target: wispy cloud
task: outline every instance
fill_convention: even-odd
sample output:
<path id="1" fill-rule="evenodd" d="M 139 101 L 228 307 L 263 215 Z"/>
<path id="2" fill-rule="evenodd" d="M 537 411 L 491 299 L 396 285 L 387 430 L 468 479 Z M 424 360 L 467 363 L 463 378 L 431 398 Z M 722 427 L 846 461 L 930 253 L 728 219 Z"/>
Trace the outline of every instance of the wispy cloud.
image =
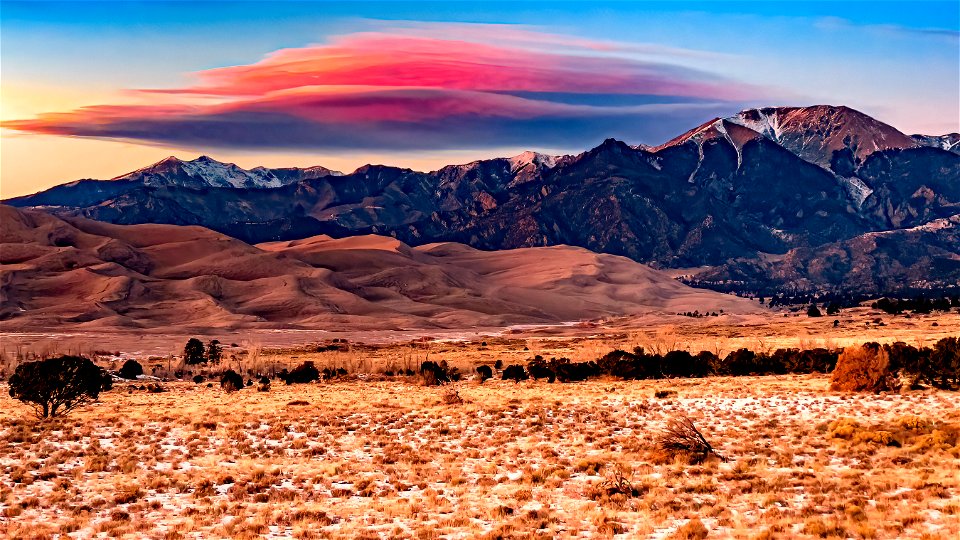
<path id="1" fill-rule="evenodd" d="M 945 40 L 954 43 L 960 42 L 960 31 L 946 28 L 924 28 L 910 27 L 893 24 L 857 24 L 843 18 L 830 16 L 817 19 L 815 23 L 815 27 L 825 30 L 832 30 L 847 31 L 854 28 L 862 29 L 867 31 L 896 36 L 926 37 Z"/>
<path id="2" fill-rule="evenodd" d="M 196 74 L 196 84 L 182 88 L 134 91 L 139 103 L 103 105 L 4 123 L 3 127 L 28 132 L 228 148 L 403 149 L 464 149 L 523 144 L 554 145 L 580 144 L 611 135 L 656 142 L 685 125 L 764 97 L 764 90 L 681 65 L 675 58 L 709 53 L 649 45 L 590 40 L 501 25 L 433 24 L 340 35 L 323 44 L 275 51 L 256 63 L 207 70 Z"/>

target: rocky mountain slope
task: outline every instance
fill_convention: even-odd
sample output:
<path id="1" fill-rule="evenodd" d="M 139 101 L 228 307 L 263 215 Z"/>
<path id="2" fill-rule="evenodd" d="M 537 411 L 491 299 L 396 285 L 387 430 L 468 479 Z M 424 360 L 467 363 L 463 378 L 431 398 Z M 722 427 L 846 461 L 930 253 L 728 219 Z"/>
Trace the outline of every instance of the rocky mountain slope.
<path id="1" fill-rule="evenodd" d="M 612 139 L 577 156 L 547 156 L 531 153 L 446 167 L 427 173 L 385 166 L 365 166 L 349 174 L 306 177 L 273 188 L 223 187 L 223 181 L 151 180 L 152 176 L 74 183 L 8 202 L 16 206 L 39 206 L 61 215 L 73 215 L 117 223 L 160 223 L 202 225 L 249 242 L 296 239 L 321 233 L 338 237 L 365 234 L 389 235 L 411 245 L 442 241 L 461 242 L 484 250 L 569 244 L 665 267 L 720 266 L 736 261 L 769 261 L 771 256 L 845 242 L 869 233 L 913 228 L 960 213 L 960 155 L 949 150 L 951 137 L 907 136 L 888 125 L 847 107 L 815 106 L 747 110 L 728 118 L 714 119 L 658 147 L 632 146 Z M 932 269 L 926 281 L 941 284 L 951 276 Z M 841 287 L 845 281 L 838 278 L 827 285 Z"/>
<path id="2" fill-rule="evenodd" d="M 433 244 L 412 248 L 390 237 L 360 236 L 336 240 L 323 236 L 254 246 L 204 228 L 163 225 L 116 225 L 79 218 L 59 218 L 37 210 L 21 210 L 0 205 L 0 315 L 5 332 L 48 328 L 103 329 L 134 328 L 175 333 L 218 328 L 356 329 L 447 328 L 493 327 L 517 323 L 550 323 L 654 312 L 671 314 L 691 310 L 748 313 L 758 310 L 754 303 L 729 295 L 688 287 L 657 271 L 622 257 L 593 253 L 581 248 L 561 246 L 485 252 L 458 244 Z"/>

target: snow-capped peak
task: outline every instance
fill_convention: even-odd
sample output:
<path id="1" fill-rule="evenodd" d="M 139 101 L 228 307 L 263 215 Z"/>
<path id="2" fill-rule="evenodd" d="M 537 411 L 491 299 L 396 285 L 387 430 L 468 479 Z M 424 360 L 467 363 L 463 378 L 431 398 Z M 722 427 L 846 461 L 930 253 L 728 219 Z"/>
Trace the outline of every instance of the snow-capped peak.
<path id="1" fill-rule="evenodd" d="M 507 158 L 511 165 L 511 170 L 516 171 L 532 164 L 536 167 L 551 168 L 555 166 L 559 156 L 554 156 L 531 151 L 525 151 L 523 153 Z"/>
<path id="2" fill-rule="evenodd" d="M 805 160 L 829 169 L 835 152 L 848 150 L 856 161 L 861 162 L 871 153 L 884 150 L 916 147 L 917 143 L 902 132 L 861 112 L 846 106 L 815 105 L 806 107 L 771 107 L 745 110 L 725 120 L 748 128 L 779 144 Z"/>
<path id="3" fill-rule="evenodd" d="M 231 163 L 220 162 L 208 156 L 204 155 L 193 160 L 184 161 L 172 156 L 139 170 L 114 178 L 114 180 L 141 181 L 146 185 L 161 186 L 172 185 L 195 188 L 213 187 L 224 188 L 274 188 L 293 183 L 306 179 L 343 174 L 319 166 L 302 169 L 295 168 L 287 169 L 271 169 L 264 167 L 256 167 L 248 170 Z"/>

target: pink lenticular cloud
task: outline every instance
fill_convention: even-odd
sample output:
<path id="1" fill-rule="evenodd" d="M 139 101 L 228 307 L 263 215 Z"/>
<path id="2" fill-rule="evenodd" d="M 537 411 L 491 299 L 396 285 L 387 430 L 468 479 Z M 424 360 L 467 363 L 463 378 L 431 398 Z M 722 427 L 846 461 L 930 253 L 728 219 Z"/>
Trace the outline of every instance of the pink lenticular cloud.
<path id="1" fill-rule="evenodd" d="M 398 149 L 402 148 L 471 148 L 517 144 L 578 144 L 609 135 L 648 139 L 660 133 L 648 124 L 670 119 L 688 122 L 733 109 L 743 102 L 761 97 L 759 89 L 673 64 L 634 57 L 662 53 L 666 59 L 686 51 L 640 45 L 590 41 L 494 25 L 484 26 L 484 35 L 500 31 L 503 43 L 492 44 L 473 24 L 468 32 L 459 24 L 460 38 L 453 38 L 454 28 L 434 25 L 394 32 L 364 32 L 338 37 L 325 44 L 279 50 L 252 64 L 219 68 L 196 73 L 198 83 L 185 88 L 135 91 L 142 103 L 135 105 L 103 105 L 4 123 L 3 127 L 28 132 L 125 139 L 168 144 L 198 144 L 215 147 Z"/>
<path id="2" fill-rule="evenodd" d="M 331 44 L 280 50 L 253 64 L 214 69 L 199 73 L 200 85 L 168 92 L 242 96 L 307 86 L 340 86 L 423 87 L 500 92 L 555 92 L 672 95 L 690 97 L 709 95 L 712 99 L 743 99 L 743 90 L 727 81 L 705 80 L 706 74 L 667 65 L 620 58 L 543 52 L 516 47 L 504 47 L 459 40 L 365 32 L 335 39 Z"/>

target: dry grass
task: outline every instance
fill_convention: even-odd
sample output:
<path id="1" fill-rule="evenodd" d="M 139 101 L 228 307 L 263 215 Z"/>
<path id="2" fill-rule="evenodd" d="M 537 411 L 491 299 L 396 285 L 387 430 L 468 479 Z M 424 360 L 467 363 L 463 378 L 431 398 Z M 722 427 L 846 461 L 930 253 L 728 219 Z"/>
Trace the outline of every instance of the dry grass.
<path id="1" fill-rule="evenodd" d="M 464 403 L 446 404 L 446 388 L 426 388 L 410 380 L 357 380 L 288 386 L 275 384 L 269 393 L 249 388 L 231 394 L 205 384 L 169 383 L 160 395 L 121 387 L 104 395 L 102 401 L 59 421 L 38 423 L 0 389 L 0 538 L 53 538 L 68 532 L 77 537 L 174 538 L 188 537 L 399 538 L 515 537 L 790 538 L 956 538 L 960 533 L 960 414 L 955 393 L 936 391 L 873 395 L 831 393 L 825 376 L 790 376 L 564 384 L 463 381 L 456 389 Z M 727 462 L 711 457 L 698 464 L 662 455 L 656 437 L 678 414 L 687 414 Z M 661 400 L 653 394 L 666 388 L 677 393 Z"/>
<path id="2" fill-rule="evenodd" d="M 615 348 L 708 350 L 721 355 L 743 346 L 756 350 L 845 346 L 871 340 L 929 345 L 941 336 L 960 334 L 958 314 L 893 318 L 863 309 L 843 311 L 837 329 L 828 318 L 770 316 L 753 319 L 664 317 L 521 331 L 438 333 L 435 338 L 394 343 L 377 333 L 343 334 L 352 341 L 333 343 L 328 334 L 309 346 L 292 346 L 306 339 L 295 333 L 214 336 L 226 344 L 224 364 L 195 371 L 237 370 L 246 378 L 313 361 L 319 369 L 343 367 L 352 375 L 329 382 L 287 386 L 275 380 L 268 392 L 249 388 L 227 394 L 216 384 L 164 383 L 165 393 L 153 393 L 124 382 L 96 403 L 58 421 L 38 422 L 0 386 L 0 538 L 94 537 L 157 538 L 539 538 L 574 537 L 677 538 L 957 538 L 960 534 L 960 409 L 956 393 L 937 391 L 849 395 L 830 391 L 828 376 L 755 377 L 561 384 L 469 380 L 447 387 L 421 387 L 418 377 L 385 376 L 386 372 L 416 371 L 423 360 L 445 361 L 473 378 L 477 364 L 524 364 L 536 354 L 587 362 Z M 127 357 L 138 358 L 148 375 L 165 377 L 182 368 L 177 357 L 187 336 L 146 336 L 4 336 L 0 367 L 10 372 L 15 361 L 43 355 L 94 352 L 102 365 L 117 370 Z M 671 419 L 687 415 L 726 463 L 713 455 L 692 465 L 688 456 L 664 453 L 657 440 Z"/>

